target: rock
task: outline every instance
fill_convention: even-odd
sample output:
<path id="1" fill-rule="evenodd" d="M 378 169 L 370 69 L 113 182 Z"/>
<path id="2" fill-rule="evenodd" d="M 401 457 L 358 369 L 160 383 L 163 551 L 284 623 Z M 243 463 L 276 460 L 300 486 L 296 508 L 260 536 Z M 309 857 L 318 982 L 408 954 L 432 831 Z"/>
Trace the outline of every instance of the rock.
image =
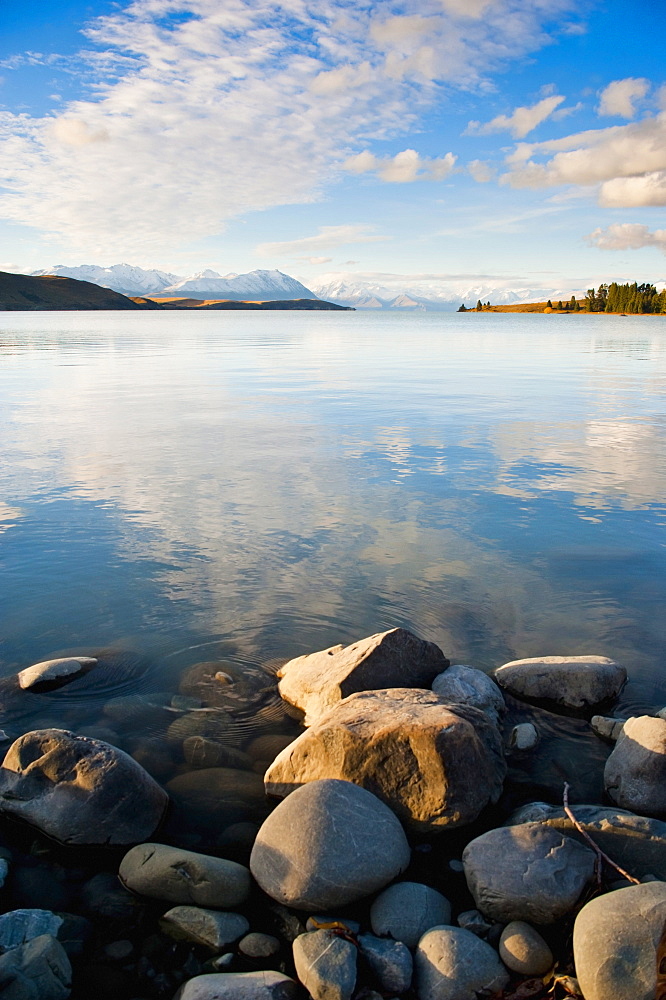
<path id="1" fill-rule="evenodd" d="M 172 1000 L 295 1000 L 298 990 L 297 984 L 290 978 L 273 970 L 247 973 L 215 973 L 207 975 L 197 976 L 182 985 Z"/>
<path id="2" fill-rule="evenodd" d="M 111 942 L 104 947 L 104 956 L 112 961 L 121 963 L 126 962 L 134 955 L 134 947 L 131 941 L 124 939 Z"/>
<path id="3" fill-rule="evenodd" d="M 171 708 L 171 696 L 169 692 L 154 692 L 149 694 L 138 694 L 117 696 L 108 700 L 104 705 L 104 714 L 108 716 L 118 728 L 126 728 L 131 727 L 135 732 L 139 727 L 145 730 L 152 726 L 161 727 L 170 723 L 173 719 L 174 714 Z"/>
<path id="4" fill-rule="evenodd" d="M 82 887 L 81 895 L 84 911 L 91 915 L 120 922 L 134 921 L 140 905 L 139 901 L 120 885 L 116 876 L 107 872 L 100 872 L 87 881 Z"/>
<path id="5" fill-rule="evenodd" d="M 389 936 L 413 949 L 426 931 L 437 925 L 450 924 L 451 908 L 449 901 L 438 891 L 424 884 L 412 882 L 399 882 L 389 887 L 379 894 L 373 903 L 370 912 L 370 920 L 373 932 L 380 936 Z"/>
<path id="6" fill-rule="evenodd" d="M 133 743 L 131 755 L 147 772 L 160 781 L 170 778 L 176 769 L 176 764 L 164 740 L 155 738 L 142 738 Z"/>
<path id="7" fill-rule="evenodd" d="M 334 780 L 323 780 L 308 783 L 295 791 L 277 806 L 259 830 L 250 859 L 250 869 L 261 888 L 274 899 L 289 906 L 314 912 L 345 905 L 380 889 L 402 872 L 410 862 L 410 849 L 403 830 L 397 818 L 376 796 L 352 783 Z"/>
<path id="8" fill-rule="evenodd" d="M 577 916 L 574 927 L 573 944 L 576 975 L 586 1000 L 654 1000 L 656 989 L 657 949 L 666 921 L 666 883 L 652 882 L 618 890 L 593 899 L 584 906 Z"/>
<path id="9" fill-rule="evenodd" d="M 465 665 L 451 665 L 447 670 L 437 676 L 432 683 L 432 691 L 449 703 L 466 704 L 485 712 L 496 724 L 505 710 L 505 704 L 501 691 L 496 683 L 481 670 Z"/>
<path id="10" fill-rule="evenodd" d="M 180 775 L 168 782 L 166 788 L 185 816 L 195 820 L 203 821 L 212 826 L 229 825 L 236 820 L 240 821 L 249 818 L 263 818 L 268 810 L 262 777 L 249 771 L 221 767 L 202 769 Z"/>
<path id="11" fill-rule="evenodd" d="M 165 913 L 160 920 L 160 928 L 173 938 L 193 941 L 218 952 L 245 935 L 249 930 L 249 923 L 245 917 L 236 913 L 223 912 L 192 906 L 176 906 Z"/>
<path id="12" fill-rule="evenodd" d="M 382 633 L 376 634 L 345 647 L 339 645 L 290 660 L 278 670 L 280 695 L 288 702 L 305 712 L 305 724 L 309 725 L 325 711 L 343 699 L 356 692 L 395 687 L 428 687 L 434 678 L 448 666 L 449 662 L 435 644 L 420 639 L 405 629 L 398 628 Z"/>
<path id="13" fill-rule="evenodd" d="M 42 935 L 50 935 L 56 938 L 63 923 L 63 918 L 48 910 L 42 909 L 17 909 L 5 913 L 0 916 L 0 948 L 4 951 L 14 948 Z"/>
<path id="14" fill-rule="evenodd" d="M 516 826 L 493 829 L 470 842 L 463 852 L 463 861 L 467 882 L 478 909 L 488 918 L 506 923 L 517 919 L 538 924 L 553 923 L 573 909 L 586 883 L 594 875 L 595 855 L 590 849 L 550 828 L 537 823 L 528 823 Z"/>
<path id="15" fill-rule="evenodd" d="M 406 826 L 420 833 L 431 834 L 472 822 L 487 804 L 499 798 L 506 769 L 498 730 L 480 710 L 464 705 L 450 705 L 430 691 L 405 688 L 354 693 L 327 712 L 276 758 L 264 777 L 267 794 L 285 797 L 308 781 L 336 778 L 357 784 L 381 798 Z"/>
<path id="16" fill-rule="evenodd" d="M 250 854 L 260 826 L 256 823 L 247 821 L 233 824 L 223 830 L 216 839 L 215 846 L 223 855 L 244 865 L 249 862 Z"/>
<path id="17" fill-rule="evenodd" d="M 238 948 L 240 952 L 248 957 L 257 959 L 268 958 L 278 953 L 281 947 L 278 939 L 270 935 L 258 932 L 254 932 L 244 936 L 239 943 Z"/>
<path id="18" fill-rule="evenodd" d="M 547 701 L 574 711 L 586 710 L 615 698 L 626 681 L 626 669 L 613 660 L 602 656 L 589 655 L 573 657 L 561 656 L 547 656 L 511 661 L 497 669 L 494 676 L 498 683 L 516 697 L 534 701 Z"/>
<path id="19" fill-rule="evenodd" d="M 553 964 L 554 958 L 550 949 L 539 933 L 527 923 L 520 921 L 512 921 L 504 929 L 501 935 L 499 946 L 499 954 L 503 962 L 510 970 L 527 976 L 544 974 Z"/>
<path id="20" fill-rule="evenodd" d="M 640 816 L 628 811 L 595 805 L 575 804 L 570 807 L 579 823 L 605 853 L 636 878 L 653 873 L 660 879 L 666 880 L 666 823 L 657 819 Z M 547 825 L 581 842 L 585 842 L 561 807 L 543 803 L 530 803 L 517 810 L 509 819 L 507 825 L 537 822 Z"/>
<path id="21" fill-rule="evenodd" d="M 119 878 L 125 887 L 141 895 L 171 902 L 224 909 L 243 904 L 249 896 L 251 884 L 250 872 L 247 868 L 235 862 L 155 843 L 144 843 L 133 848 L 124 856 L 119 869 Z"/>
<path id="22" fill-rule="evenodd" d="M 413 962 L 411 954 L 408 948 L 402 941 L 382 939 L 369 934 L 359 935 L 358 942 L 361 953 L 377 980 L 377 984 L 384 992 L 400 994 L 408 990 L 411 984 L 413 972 Z"/>
<path id="23" fill-rule="evenodd" d="M 457 918 L 457 923 L 460 927 L 469 931 L 479 937 L 484 938 L 491 930 L 494 925 L 490 922 L 486 921 L 482 914 L 476 909 L 472 909 L 459 914 Z"/>
<path id="24" fill-rule="evenodd" d="M 97 658 L 81 656 L 82 657 L 72 657 L 58 658 L 40 662 L 22 670 L 17 675 L 20 688 L 37 692 L 55 689 L 66 684 L 91 670 L 98 662 Z"/>
<path id="25" fill-rule="evenodd" d="M 106 743 L 77 735 L 65 730 L 35 730 L 20 738 L 9 748 L 0 771 L 0 812 L 27 822 L 61 843 L 81 845 L 129 845 L 149 838 L 160 824 L 168 803 L 168 795 L 129 755 Z"/>
<path id="26" fill-rule="evenodd" d="M 272 762 L 278 754 L 293 741 L 296 735 L 266 735 L 257 737 L 247 746 L 246 751 L 249 757 L 254 761 L 267 761 Z"/>
<path id="27" fill-rule="evenodd" d="M 70 996 L 72 971 L 70 961 L 61 944 L 51 935 L 43 934 L 18 947 L 14 948 L 0 956 L 0 981 L 3 1000 L 65 1000 Z"/>
<path id="28" fill-rule="evenodd" d="M 618 740 L 623 731 L 626 718 L 618 718 L 595 715 L 590 722 L 590 726 L 597 735 L 604 739 L 614 742 Z"/>
<path id="29" fill-rule="evenodd" d="M 226 767 L 251 770 L 253 761 L 246 753 L 202 736 L 195 735 L 187 738 L 183 744 L 183 752 L 185 759 L 190 766 L 196 768 L 209 768 L 222 766 Z"/>
<path id="30" fill-rule="evenodd" d="M 476 1000 L 483 990 L 489 995 L 500 991 L 508 982 L 509 976 L 493 948 L 473 934 L 461 928 L 451 927 L 436 927 L 429 930 L 419 941 L 415 956 L 416 989 L 419 1000 Z"/>
<path id="31" fill-rule="evenodd" d="M 355 945 L 327 930 L 319 930 L 299 936 L 293 943 L 293 956 L 297 977 L 314 1000 L 350 1000 L 356 984 L 357 949 Z"/>
<path id="32" fill-rule="evenodd" d="M 184 744 L 187 739 L 194 736 L 237 744 L 242 741 L 242 731 L 231 715 L 222 708 L 206 708 L 189 712 L 174 719 L 168 727 L 166 734 L 167 741 L 171 744 Z"/>
<path id="33" fill-rule="evenodd" d="M 535 726 L 530 723 L 523 723 L 513 727 L 508 740 L 508 746 L 510 750 L 523 751 L 533 749 L 539 743 L 539 735 Z"/>
<path id="34" fill-rule="evenodd" d="M 610 798 L 620 806 L 643 815 L 654 816 L 666 816 L 666 720 L 645 716 L 628 719 L 618 740 L 606 763 L 604 774 L 605 787 Z"/>
<path id="35" fill-rule="evenodd" d="M 205 661 L 190 666 L 182 675 L 179 687 L 182 693 L 199 699 L 210 706 L 221 707 L 232 713 L 240 711 L 254 710 L 276 690 L 276 678 L 272 672 L 227 660 Z"/>

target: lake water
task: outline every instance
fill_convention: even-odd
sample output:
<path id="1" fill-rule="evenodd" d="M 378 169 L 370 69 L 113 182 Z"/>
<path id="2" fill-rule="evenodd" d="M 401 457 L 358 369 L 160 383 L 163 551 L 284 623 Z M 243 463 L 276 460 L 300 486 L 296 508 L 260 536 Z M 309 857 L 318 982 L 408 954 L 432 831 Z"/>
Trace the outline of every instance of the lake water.
<path id="1" fill-rule="evenodd" d="M 451 660 L 490 669 L 510 659 L 534 655 L 597 653 L 618 658 L 630 672 L 618 713 L 651 711 L 665 704 L 666 320 L 655 317 L 327 313 L 147 313 L 0 313 L 0 558 L 1 590 L 0 673 L 8 678 L 29 664 L 68 652 L 104 652 L 105 669 L 55 692 L 21 697 L 9 686 L 0 723 L 11 737 L 46 723 L 115 731 L 131 751 L 138 733 L 159 742 L 183 706 L 160 718 L 159 706 L 115 716 L 104 709 L 113 698 L 177 692 L 185 670 L 204 660 L 257 679 L 271 662 L 401 625 L 439 644 Z M 236 744 L 260 733 L 291 730 L 274 702 L 253 701 L 248 695 Z M 609 751 L 578 720 L 563 723 L 574 746 L 597 762 Z M 559 775 L 577 767 L 568 751 L 556 761 Z M 172 741 L 173 774 L 188 771 Z M 255 727 L 252 712 L 262 702 L 264 717 Z"/>

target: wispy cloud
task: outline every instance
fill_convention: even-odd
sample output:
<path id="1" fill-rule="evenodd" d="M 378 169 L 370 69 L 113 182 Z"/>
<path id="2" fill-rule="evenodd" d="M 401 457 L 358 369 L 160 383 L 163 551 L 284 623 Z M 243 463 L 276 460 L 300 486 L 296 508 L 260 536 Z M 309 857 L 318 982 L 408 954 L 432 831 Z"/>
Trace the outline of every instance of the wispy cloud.
<path id="1" fill-rule="evenodd" d="M 559 95 L 553 95 L 545 98 L 533 105 L 517 107 L 510 115 L 500 115 L 485 124 L 477 121 L 470 121 L 466 130 L 466 134 L 477 135 L 484 135 L 499 132 L 507 131 L 517 138 L 524 138 L 527 134 L 552 115 L 555 111 L 564 101 L 566 97 Z"/>
<path id="2" fill-rule="evenodd" d="M 407 149 L 391 157 L 377 157 L 367 151 L 347 159 L 342 165 L 344 170 L 354 174 L 373 172 L 384 182 L 393 183 L 409 183 L 420 180 L 443 180 L 453 169 L 457 158 L 451 151 L 440 158 L 421 157 L 419 153 L 412 149 Z"/>
<path id="3" fill-rule="evenodd" d="M 264 257 L 287 256 L 299 256 L 299 259 L 305 259 L 317 251 L 333 249 L 351 244 L 382 242 L 391 238 L 384 235 L 376 234 L 374 226 L 359 224 L 351 225 L 327 226 L 321 227 L 316 235 L 289 241 L 264 243 L 257 246 L 256 253 Z"/>

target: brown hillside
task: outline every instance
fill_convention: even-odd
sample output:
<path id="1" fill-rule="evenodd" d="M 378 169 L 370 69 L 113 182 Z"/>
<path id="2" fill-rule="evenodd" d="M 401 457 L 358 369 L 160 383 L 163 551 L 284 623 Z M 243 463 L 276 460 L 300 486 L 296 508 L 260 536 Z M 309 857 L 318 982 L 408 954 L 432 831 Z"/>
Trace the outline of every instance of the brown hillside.
<path id="1" fill-rule="evenodd" d="M 218 310 L 332 310 L 354 311 L 349 307 L 341 306 L 337 304 L 317 299 L 265 300 L 203 300 L 188 298 L 161 298 L 156 296 L 151 299 L 162 308 L 171 310 L 175 309 Z"/>
<path id="2" fill-rule="evenodd" d="M 63 311 L 86 310 L 126 310 L 153 309 L 160 308 L 155 303 L 147 302 L 140 304 L 116 292 L 89 282 L 51 275 L 41 276 L 31 276 L 0 271 L 0 311 Z"/>

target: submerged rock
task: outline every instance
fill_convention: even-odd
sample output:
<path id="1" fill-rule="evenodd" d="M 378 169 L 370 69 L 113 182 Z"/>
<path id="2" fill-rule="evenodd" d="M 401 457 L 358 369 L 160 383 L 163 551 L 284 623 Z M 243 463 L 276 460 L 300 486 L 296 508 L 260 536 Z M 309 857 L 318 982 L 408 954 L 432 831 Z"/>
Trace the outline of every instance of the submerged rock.
<path id="1" fill-rule="evenodd" d="M 587 710 L 617 697 L 626 680 L 626 669 L 614 660 L 601 656 L 590 655 L 577 657 L 559 656 L 545 656 L 512 661 L 498 668 L 494 675 L 498 683 L 516 697 L 527 700 L 550 702 L 573 711 Z"/>
<path id="2" fill-rule="evenodd" d="M 345 647 L 339 645 L 290 660 L 278 670 L 280 694 L 285 700 L 305 713 L 305 723 L 309 725 L 328 709 L 343 699 L 356 692 L 395 687 L 429 687 L 434 678 L 449 666 L 449 661 L 435 644 L 420 639 L 405 629 L 398 628 L 374 635 Z"/>
<path id="3" fill-rule="evenodd" d="M 127 888 L 141 895 L 172 902 L 224 909 L 240 905 L 245 902 L 250 892 L 251 882 L 249 869 L 232 861 L 180 849 L 162 844 L 144 843 L 133 848 L 124 856 L 119 869 L 119 878 Z"/>
<path id="4" fill-rule="evenodd" d="M 499 992 L 508 983 L 509 975 L 492 947 L 470 932 L 458 927 L 433 927 L 419 941 L 415 956 L 416 987 L 419 1000 L 478 1000 L 479 995 L 492 995 Z"/>
<path id="5" fill-rule="evenodd" d="M 217 767 L 197 770 L 178 776 L 167 783 L 167 790 L 179 807 L 184 818 L 214 826 L 227 825 L 237 820 L 249 818 L 263 818 L 268 809 L 262 777 L 252 772 L 233 768 Z"/>
<path id="6" fill-rule="evenodd" d="M 410 849 L 403 830 L 397 818 L 376 796 L 352 783 L 338 780 L 322 780 L 308 783 L 295 791 L 279 804 L 260 828 L 251 854 L 250 869 L 261 888 L 279 902 L 295 908 L 315 912 L 345 905 L 380 889 L 404 870 L 410 862 Z"/>
<path id="7" fill-rule="evenodd" d="M 451 666 L 443 673 L 438 675 L 432 683 L 433 692 L 449 703 L 469 705 L 486 713 L 497 723 L 505 710 L 505 705 L 502 693 L 495 681 L 481 670 L 469 666 L 457 664 Z"/>
<path id="8" fill-rule="evenodd" d="M 98 664 L 98 660 L 93 657 L 80 656 L 82 657 L 63 657 L 40 662 L 22 670 L 17 675 L 20 688 L 38 692 L 63 686 L 86 673 Z"/>
<path id="9" fill-rule="evenodd" d="M 380 936 L 388 936 L 402 942 L 410 948 L 415 947 L 419 940 L 427 930 L 436 925 L 449 924 L 451 916 L 451 906 L 448 900 L 435 889 L 421 883 L 411 882 L 399 882 L 382 891 L 373 902 L 370 913 L 370 920 L 373 932 Z"/>
<path id="10" fill-rule="evenodd" d="M 638 813 L 650 816 L 666 816 L 666 720 L 647 716 L 629 718 L 624 726 L 623 731 L 607 761 L 604 772 L 605 787 L 609 797 L 620 806 Z"/>

